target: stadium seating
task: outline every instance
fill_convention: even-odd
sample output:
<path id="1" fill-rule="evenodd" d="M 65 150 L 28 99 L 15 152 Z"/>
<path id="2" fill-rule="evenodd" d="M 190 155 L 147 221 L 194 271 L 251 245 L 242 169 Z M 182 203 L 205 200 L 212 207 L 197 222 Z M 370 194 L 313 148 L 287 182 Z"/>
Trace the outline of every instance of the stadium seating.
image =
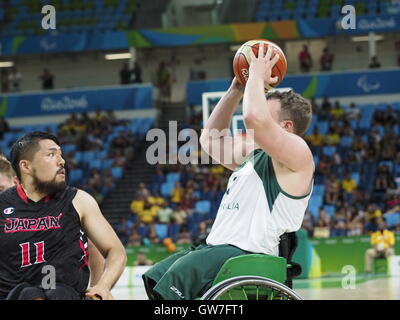
<path id="1" fill-rule="evenodd" d="M 3 31 L 9 35 L 15 36 L 20 35 L 40 35 L 46 33 L 37 22 L 41 20 L 41 8 L 46 4 L 51 4 L 57 9 L 57 30 L 67 33 L 78 33 L 83 31 L 102 32 L 106 31 L 125 30 L 129 27 L 133 16 L 137 9 L 137 0 L 56 0 L 52 1 L 42 0 L 9 0 L 9 6 L 0 7 L 0 14 L 10 18 L 9 22 L 5 24 Z"/>
<path id="2" fill-rule="evenodd" d="M 337 18 L 341 16 L 341 9 L 344 4 L 354 4 L 357 14 L 361 16 L 366 15 L 374 15 L 387 13 L 390 9 L 388 1 L 370 0 L 347 1 L 339 0 L 303 0 L 299 1 L 291 0 L 260 0 L 255 16 L 255 21 L 273 21 L 278 20 L 301 19 L 328 18 Z"/>

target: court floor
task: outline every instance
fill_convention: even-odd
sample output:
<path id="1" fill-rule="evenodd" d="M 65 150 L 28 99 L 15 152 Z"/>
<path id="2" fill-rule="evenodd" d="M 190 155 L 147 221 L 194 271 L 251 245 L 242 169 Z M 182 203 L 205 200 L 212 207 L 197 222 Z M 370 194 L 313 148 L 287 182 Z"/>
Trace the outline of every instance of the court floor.
<path id="1" fill-rule="evenodd" d="M 361 276 L 356 280 L 354 284 L 343 283 L 343 277 L 328 277 L 316 279 L 303 279 L 295 280 L 293 285 L 294 289 L 303 299 L 310 300 L 400 300 L 400 277 L 390 277 L 379 275 L 375 276 Z M 146 300 L 147 298 L 143 288 L 136 288 L 120 287 L 112 289 L 112 293 L 117 300 Z"/>

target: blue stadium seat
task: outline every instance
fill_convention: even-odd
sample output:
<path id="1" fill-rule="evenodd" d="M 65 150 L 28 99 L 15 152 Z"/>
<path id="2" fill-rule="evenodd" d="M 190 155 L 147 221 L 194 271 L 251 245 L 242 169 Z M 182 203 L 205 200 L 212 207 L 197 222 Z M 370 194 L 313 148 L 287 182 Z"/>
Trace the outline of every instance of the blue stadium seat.
<path id="1" fill-rule="evenodd" d="M 101 168 L 102 170 L 111 168 L 113 161 L 113 159 L 106 159 L 102 160 L 102 168 Z"/>
<path id="2" fill-rule="evenodd" d="M 176 240 L 176 238 L 179 232 L 181 225 L 176 223 L 173 223 L 168 226 L 168 237 L 173 238 L 171 239 Z"/>
<path id="3" fill-rule="evenodd" d="M 344 136 L 346 137 L 342 137 L 340 141 L 340 146 L 345 147 L 351 147 L 351 146 L 353 142 L 354 138 L 349 136 Z"/>
<path id="4" fill-rule="evenodd" d="M 320 134 L 325 135 L 328 133 L 329 125 L 327 121 L 320 121 L 316 123 L 318 130 Z"/>
<path id="5" fill-rule="evenodd" d="M 323 202 L 323 195 L 317 195 L 313 194 L 310 199 L 309 201 L 309 205 L 310 207 L 315 206 L 317 206 L 319 208 L 322 206 Z"/>
<path id="6" fill-rule="evenodd" d="M 336 147 L 334 146 L 324 146 L 322 149 L 322 153 L 327 156 L 333 156 L 333 155 L 336 151 Z"/>
<path id="7" fill-rule="evenodd" d="M 168 235 L 168 225 L 166 224 L 162 224 L 156 223 L 154 226 L 154 230 L 157 235 L 161 240 L 165 239 Z"/>
<path id="8" fill-rule="evenodd" d="M 325 186 L 322 184 L 316 184 L 315 186 L 314 184 L 313 191 L 313 195 L 323 196 L 324 194 Z"/>
<path id="9" fill-rule="evenodd" d="M 319 212 L 319 207 L 315 205 L 309 205 L 308 210 L 309 210 L 311 214 L 314 219 L 314 221 L 317 221 L 318 220 Z"/>
<path id="10" fill-rule="evenodd" d="M 201 214 L 208 214 L 209 210 L 210 212 L 211 205 L 210 201 L 206 200 L 200 200 L 202 201 L 197 201 L 194 208 L 195 212 L 197 212 Z"/>
<path id="11" fill-rule="evenodd" d="M 71 183 L 74 183 L 81 182 L 81 181 L 83 177 L 83 170 L 79 168 L 75 168 L 69 172 L 69 179 Z"/>
<path id="12" fill-rule="evenodd" d="M 140 225 L 137 227 L 137 231 L 139 235 L 140 235 L 142 239 L 147 237 L 149 233 L 149 226 L 145 225 Z"/>
<path id="13" fill-rule="evenodd" d="M 325 205 L 323 208 L 331 218 L 333 217 L 336 211 L 336 207 L 333 205 Z"/>
<path id="14" fill-rule="evenodd" d="M 360 173 L 358 172 L 354 172 L 351 174 L 352 180 L 353 178 L 355 180 L 357 187 L 360 183 Z"/>
<path id="15" fill-rule="evenodd" d="M 161 187 L 160 191 L 162 196 L 166 197 L 170 197 L 174 188 L 174 184 L 168 183 L 166 182 L 161 185 Z"/>
<path id="16" fill-rule="evenodd" d="M 176 182 L 180 180 L 181 177 L 179 173 L 177 173 L 171 172 L 166 175 L 166 182 L 171 184 L 175 184 Z"/>
<path id="17" fill-rule="evenodd" d="M 88 161 L 88 165 L 89 169 L 94 169 L 94 168 L 98 170 L 101 170 L 102 168 L 102 161 L 100 159 L 96 159 L 94 160 L 93 160 L 89 162 Z"/>
<path id="18" fill-rule="evenodd" d="M 120 167 L 112 167 L 111 169 L 111 173 L 114 178 L 118 180 L 118 179 L 122 178 L 123 173 L 123 169 Z"/>
<path id="19" fill-rule="evenodd" d="M 400 213 L 398 212 L 394 213 L 387 214 L 384 216 L 388 227 L 390 228 L 391 227 L 398 226 L 396 225 L 400 224 Z"/>

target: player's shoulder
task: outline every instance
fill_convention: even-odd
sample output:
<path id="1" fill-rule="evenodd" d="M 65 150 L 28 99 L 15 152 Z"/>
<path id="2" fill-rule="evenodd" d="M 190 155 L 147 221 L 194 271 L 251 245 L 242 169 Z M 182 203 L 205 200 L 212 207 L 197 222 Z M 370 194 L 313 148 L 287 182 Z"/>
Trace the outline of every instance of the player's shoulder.
<path id="1" fill-rule="evenodd" d="M 84 205 L 91 205 L 89 204 L 97 203 L 93 196 L 91 195 L 87 192 L 81 189 L 76 188 L 76 193 L 73 200 L 75 204 Z"/>
<path id="2" fill-rule="evenodd" d="M 0 193 L 0 203 L 5 202 L 12 202 L 18 197 L 16 189 L 16 186 L 9 188 L 1 192 Z"/>

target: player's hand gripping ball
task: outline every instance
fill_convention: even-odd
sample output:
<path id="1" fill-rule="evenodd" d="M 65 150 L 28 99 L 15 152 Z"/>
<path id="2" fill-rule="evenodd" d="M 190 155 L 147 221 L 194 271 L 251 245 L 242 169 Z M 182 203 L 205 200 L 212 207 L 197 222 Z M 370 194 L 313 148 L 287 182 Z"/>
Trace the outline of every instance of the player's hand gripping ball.
<path id="1" fill-rule="evenodd" d="M 270 45 L 273 49 L 273 57 L 276 53 L 279 55 L 279 59 L 272 69 L 271 77 L 278 77 L 278 81 L 275 83 L 270 85 L 265 83 L 265 89 L 268 90 L 279 85 L 279 84 L 283 79 L 286 73 L 287 67 L 287 61 L 285 55 L 280 47 L 276 44 L 268 40 L 262 39 L 252 40 L 248 41 L 241 46 L 237 51 L 234 57 L 233 62 L 233 71 L 240 84 L 244 87 L 249 77 L 249 66 L 251 59 L 250 50 L 252 50 L 255 56 L 258 57 L 259 47 L 260 43 L 264 43 L 264 53 L 265 55 Z"/>

